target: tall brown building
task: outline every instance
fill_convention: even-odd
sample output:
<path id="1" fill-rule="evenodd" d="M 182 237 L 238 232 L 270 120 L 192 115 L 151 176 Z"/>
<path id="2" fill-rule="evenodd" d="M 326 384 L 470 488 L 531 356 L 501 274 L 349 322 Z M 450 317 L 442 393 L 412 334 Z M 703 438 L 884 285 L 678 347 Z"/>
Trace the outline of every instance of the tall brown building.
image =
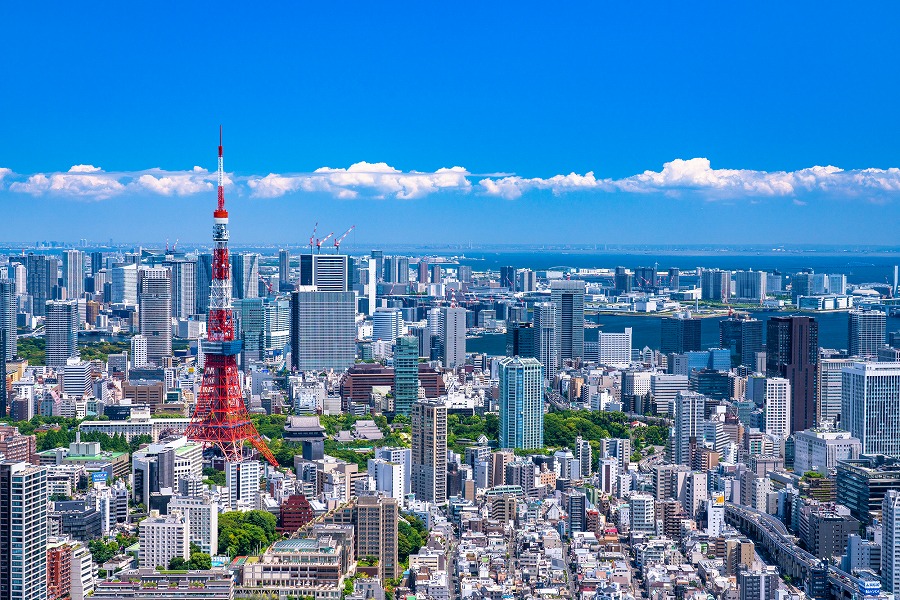
<path id="1" fill-rule="evenodd" d="M 791 432 L 801 431 L 815 426 L 816 414 L 815 407 L 816 385 L 816 370 L 818 362 L 818 323 L 814 318 L 805 316 L 771 317 L 767 324 L 766 359 L 766 374 L 770 377 L 780 377 L 788 379 L 791 385 L 792 402 L 791 409 Z"/>

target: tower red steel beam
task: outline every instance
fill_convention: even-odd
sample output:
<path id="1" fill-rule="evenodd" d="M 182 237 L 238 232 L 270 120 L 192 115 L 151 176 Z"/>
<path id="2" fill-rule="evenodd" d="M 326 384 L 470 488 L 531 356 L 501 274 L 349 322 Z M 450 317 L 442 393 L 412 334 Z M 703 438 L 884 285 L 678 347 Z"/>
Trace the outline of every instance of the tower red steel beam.
<path id="1" fill-rule="evenodd" d="M 238 376 L 237 357 L 241 350 L 241 340 L 235 338 L 235 324 L 232 310 L 231 293 L 232 287 L 228 246 L 228 213 L 225 208 L 222 133 L 220 126 L 220 143 L 218 147 L 218 201 L 214 216 L 213 236 L 214 244 L 207 335 L 202 344 L 205 361 L 203 377 L 192 419 L 186 431 L 187 438 L 201 443 L 206 447 L 218 447 L 229 462 L 243 461 L 243 444 L 248 441 L 276 468 L 278 463 L 251 421 L 245 406 Z"/>

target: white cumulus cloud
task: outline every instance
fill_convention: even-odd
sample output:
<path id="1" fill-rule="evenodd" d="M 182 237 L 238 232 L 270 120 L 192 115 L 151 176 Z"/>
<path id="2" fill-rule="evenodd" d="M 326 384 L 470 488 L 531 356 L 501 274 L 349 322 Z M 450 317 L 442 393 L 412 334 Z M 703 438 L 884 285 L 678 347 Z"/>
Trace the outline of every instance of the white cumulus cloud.
<path id="1" fill-rule="evenodd" d="M 547 177 L 527 177 L 503 173 L 476 175 L 459 166 L 428 171 L 403 171 L 383 162 L 357 162 L 345 168 L 321 167 L 311 172 L 225 177 L 228 192 L 258 198 L 274 198 L 310 192 L 324 193 L 340 199 L 371 198 L 418 199 L 440 193 L 470 193 L 513 200 L 531 192 L 541 192 L 559 195 L 584 191 L 600 197 L 608 194 L 627 195 L 661 194 L 675 198 L 699 198 L 707 201 L 744 199 L 750 201 L 766 198 L 788 198 L 801 206 L 820 197 L 846 198 L 884 203 L 900 195 L 900 168 L 844 170 L 834 166 L 816 166 L 790 171 L 714 168 L 707 157 L 667 161 L 659 171 L 649 170 L 619 179 L 598 177 L 594 172 L 561 174 Z M 0 185 L 13 192 L 64 197 L 100 199 L 129 194 L 146 194 L 181 197 L 214 193 L 216 174 L 198 166 L 185 170 L 170 171 L 157 168 L 123 172 L 108 172 L 91 164 L 79 164 L 61 172 L 18 174 L 7 168 L 0 168 Z"/>

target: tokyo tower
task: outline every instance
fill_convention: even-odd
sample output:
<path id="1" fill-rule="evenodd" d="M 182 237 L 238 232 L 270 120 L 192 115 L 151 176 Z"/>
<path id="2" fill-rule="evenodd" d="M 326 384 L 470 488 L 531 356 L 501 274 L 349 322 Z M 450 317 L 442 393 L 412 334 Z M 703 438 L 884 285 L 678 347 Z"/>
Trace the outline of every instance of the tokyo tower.
<path id="1" fill-rule="evenodd" d="M 212 272 L 207 329 L 207 339 L 202 342 L 205 364 L 201 386 L 191 421 L 186 431 L 186 437 L 207 447 L 218 447 L 229 462 L 242 462 L 244 441 L 248 441 L 276 468 L 278 463 L 249 418 L 240 388 L 236 358 L 242 347 L 241 340 L 235 338 L 235 325 L 231 303 L 232 287 L 228 246 L 228 213 L 225 208 L 222 133 L 220 126 L 220 143 L 218 147 L 218 205 L 214 212 Z"/>

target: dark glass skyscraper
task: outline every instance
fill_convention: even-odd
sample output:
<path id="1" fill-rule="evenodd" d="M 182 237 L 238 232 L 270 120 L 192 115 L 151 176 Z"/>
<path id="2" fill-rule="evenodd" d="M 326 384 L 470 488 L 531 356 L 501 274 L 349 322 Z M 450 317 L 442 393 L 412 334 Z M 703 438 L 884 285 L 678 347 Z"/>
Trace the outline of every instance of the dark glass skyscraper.
<path id="1" fill-rule="evenodd" d="M 736 367 L 741 365 L 755 369 L 757 352 L 763 352 L 763 326 L 762 321 L 744 316 L 737 316 L 720 322 L 720 332 L 719 339 L 721 348 L 730 349 L 732 366 Z"/>
<path id="2" fill-rule="evenodd" d="M 584 308 L 585 282 L 577 280 L 558 280 L 551 283 L 551 299 L 556 308 L 556 346 L 558 350 L 559 363 L 563 364 L 565 360 L 584 357 Z"/>
<path id="3" fill-rule="evenodd" d="M 667 317 L 662 319 L 661 328 L 661 353 L 666 354 L 680 354 L 688 352 L 701 350 L 701 319 L 691 318 Z"/>
<path id="4" fill-rule="evenodd" d="M 516 268 L 512 266 L 501 266 L 500 269 L 500 282 L 499 280 L 500 287 L 505 287 L 511 289 L 515 289 Z"/>
<path id="5" fill-rule="evenodd" d="M 804 430 L 814 426 L 816 418 L 815 398 L 816 371 L 818 360 L 818 323 L 814 318 L 803 316 L 792 316 L 788 317 L 771 317 L 767 323 L 766 358 L 766 374 L 770 377 L 782 377 L 790 380 L 792 397 L 791 416 L 791 432 Z"/>

